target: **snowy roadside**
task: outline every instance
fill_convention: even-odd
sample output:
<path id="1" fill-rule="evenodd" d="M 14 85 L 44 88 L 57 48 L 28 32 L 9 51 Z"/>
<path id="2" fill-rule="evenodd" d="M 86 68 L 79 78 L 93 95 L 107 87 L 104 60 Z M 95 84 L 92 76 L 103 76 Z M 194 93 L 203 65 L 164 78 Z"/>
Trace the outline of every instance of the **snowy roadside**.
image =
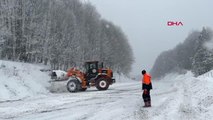
<path id="1" fill-rule="evenodd" d="M 39 71 L 47 66 L 37 65 L 36 65 L 25 63 L 16 62 L 6 61 L 0 60 L 0 102 L 9 101 L 20 100 L 24 98 L 33 97 L 35 97 L 39 95 L 45 95 L 49 93 L 47 89 L 46 89 L 49 85 L 48 81 L 49 81 L 50 78 L 47 73 Z"/>
<path id="2" fill-rule="evenodd" d="M 154 82 L 154 89 L 152 92 L 152 108 L 145 109 L 142 107 L 138 108 L 140 109 L 136 112 L 137 119 L 152 120 L 207 120 L 211 120 L 213 117 L 213 77 L 209 75 L 204 75 L 197 78 L 193 77 L 192 73 L 188 72 L 187 74 L 183 75 L 172 74 L 168 75 L 163 79 L 159 81 Z M 208 74 L 212 73 L 213 71 L 210 71 Z M 144 104 L 140 104 L 141 107 Z"/>
<path id="3" fill-rule="evenodd" d="M 26 99 L 21 101 L 2 103 L 0 103 L 0 119 L 29 120 L 27 119 L 36 120 L 45 120 L 49 119 L 56 120 L 60 119 L 63 120 L 83 120 L 81 119 L 90 120 L 95 120 L 99 119 L 104 120 L 120 120 L 124 119 L 126 120 L 130 119 L 130 120 L 134 119 L 134 112 L 137 107 L 137 103 L 141 100 L 141 89 L 140 91 L 141 86 L 136 82 L 130 82 L 128 83 L 121 83 L 112 85 L 109 90 L 105 91 L 98 91 L 92 88 L 86 91 L 87 92 L 70 93 L 50 94 L 49 96 L 39 97 L 31 99 Z"/>
<path id="4" fill-rule="evenodd" d="M 29 119 L 34 120 L 45 120 L 49 119 L 56 120 L 60 119 L 65 120 L 98 120 L 96 119 L 107 120 L 162 120 L 211 120 L 213 116 L 213 70 L 203 75 L 196 78 L 189 71 L 186 75 L 170 74 L 158 81 L 153 81 L 153 90 L 151 91 L 152 101 L 152 108 L 143 108 L 143 103 L 141 95 L 141 86 L 140 82 L 130 81 L 127 77 L 115 75 L 117 82 L 111 86 L 108 91 L 97 91 L 96 88 L 90 88 L 84 92 L 73 93 L 65 92 L 52 94 L 48 92 L 49 82 L 49 76 L 44 72 L 39 71 L 45 66 L 41 66 L 23 63 L 4 61 L 0 61 L 0 119 L 27 120 Z"/>

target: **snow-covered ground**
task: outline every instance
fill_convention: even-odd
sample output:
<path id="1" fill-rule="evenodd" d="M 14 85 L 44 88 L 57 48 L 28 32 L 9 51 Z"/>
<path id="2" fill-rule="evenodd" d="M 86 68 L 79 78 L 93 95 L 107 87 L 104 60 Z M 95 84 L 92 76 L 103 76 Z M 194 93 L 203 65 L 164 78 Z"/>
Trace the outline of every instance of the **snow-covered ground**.
<path id="1" fill-rule="evenodd" d="M 71 93 L 67 92 L 55 93 L 50 93 L 48 90 L 47 73 L 38 71 L 44 66 L 39 66 L 28 64 L 1 61 L 0 65 L 3 64 L 0 69 L 0 91 L 1 95 L 0 110 L 0 120 L 8 119 L 19 120 L 63 120 L 211 120 L 213 117 L 213 70 L 197 78 L 193 77 L 192 73 L 188 72 L 186 75 L 170 74 L 161 80 L 153 81 L 153 90 L 151 91 L 152 103 L 152 108 L 143 108 L 143 103 L 141 95 L 141 86 L 140 82 L 131 81 L 124 77 L 120 76 L 121 77 L 116 76 L 116 80 L 120 78 L 119 82 L 114 84 L 106 91 L 98 91 L 94 88 L 89 88 L 86 92 Z M 121 82 L 121 79 L 126 79 L 125 82 Z M 28 88 L 24 88 L 27 84 Z M 11 82 L 16 84 L 9 83 Z"/>
<path id="2" fill-rule="evenodd" d="M 0 119 L 4 119 L 27 120 L 29 119 L 34 120 L 95 120 L 130 119 L 134 118 L 134 112 L 137 107 L 137 104 L 140 100 L 140 90 L 138 89 L 139 85 L 132 83 L 122 83 L 124 84 L 115 85 L 111 86 L 109 90 L 105 91 L 98 91 L 94 88 L 90 89 L 85 92 L 71 93 L 62 93 L 52 94 L 48 96 L 29 99 L 19 101 L 11 102 L 0 103 Z"/>
<path id="3" fill-rule="evenodd" d="M 13 62 L 0 60 L 0 102 L 13 100 L 17 100 L 25 98 L 30 97 L 41 95 L 45 95 L 49 93 L 50 92 L 46 89 L 49 85 L 48 80 L 49 82 L 50 78 L 47 73 L 48 72 L 42 72 L 39 70 L 46 69 L 48 68 L 46 66 L 38 65 L 34 65 L 25 63 Z"/>
<path id="4" fill-rule="evenodd" d="M 211 71 L 197 78 L 193 77 L 193 74 L 190 72 L 184 75 L 171 74 L 166 76 L 166 77 L 159 81 L 155 81 L 153 87 L 154 85 L 154 89 L 152 92 L 152 101 L 153 107 L 151 108 L 146 109 L 142 108 L 142 103 L 140 106 L 136 113 L 137 113 L 138 119 L 147 120 L 147 119 L 154 120 L 212 120 L 213 118 L 213 71 Z"/>

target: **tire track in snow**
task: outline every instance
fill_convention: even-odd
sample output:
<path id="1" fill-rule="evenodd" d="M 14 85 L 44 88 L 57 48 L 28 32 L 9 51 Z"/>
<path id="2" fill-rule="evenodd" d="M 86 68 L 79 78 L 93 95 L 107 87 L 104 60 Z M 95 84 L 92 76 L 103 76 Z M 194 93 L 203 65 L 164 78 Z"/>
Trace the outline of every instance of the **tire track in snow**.
<path id="1" fill-rule="evenodd" d="M 183 99 L 181 98 L 177 98 L 177 96 L 181 96 L 182 93 L 181 88 L 181 84 L 180 84 L 177 82 L 172 81 L 168 81 L 166 84 L 163 82 L 155 82 L 157 88 L 152 91 L 151 93 L 152 103 L 152 107 L 150 108 L 144 108 L 143 105 L 143 101 L 138 105 L 140 106 L 138 111 L 136 111 L 135 116 L 136 114 L 136 119 L 141 120 L 153 120 L 157 119 L 170 120 L 171 118 L 174 114 L 171 110 L 171 109 L 178 110 L 180 104 L 178 99 Z M 164 89 L 160 88 L 158 88 L 162 86 L 163 83 Z M 153 91 L 153 95 L 152 93 Z"/>
<path id="2" fill-rule="evenodd" d="M 114 87 L 108 91 L 93 91 L 88 90 L 88 92 L 81 92 L 72 94 L 68 93 L 62 94 L 54 94 L 47 97 L 38 98 L 35 100 L 25 100 L 12 103 L 10 106 L 16 106 L 16 104 L 25 104 L 26 106 L 30 106 L 35 107 L 28 110 L 24 110 L 13 113 L 10 112 L 1 114 L 0 117 L 3 119 L 25 120 L 30 119 L 43 119 L 41 120 L 48 119 L 46 120 L 53 119 L 58 119 L 63 118 L 66 116 L 77 119 L 90 119 L 92 120 L 97 117 L 98 114 L 102 114 L 106 112 L 111 110 L 111 107 L 118 105 L 120 103 L 132 94 L 132 97 L 136 97 L 140 95 L 134 93 L 137 92 L 138 88 L 139 87 L 137 83 L 130 84 L 127 84 L 119 86 Z M 52 105 L 46 104 L 46 102 L 50 102 L 50 103 L 54 101 L 54 99 L 58 99 L 61 100 L 62 104 Z M 124 118 L 127 118 L 132 116 L 124 116 Z M 79 113 L 74 111 L 82 111 Z M 108 107 L 105 106 L 110 106 Z"/>

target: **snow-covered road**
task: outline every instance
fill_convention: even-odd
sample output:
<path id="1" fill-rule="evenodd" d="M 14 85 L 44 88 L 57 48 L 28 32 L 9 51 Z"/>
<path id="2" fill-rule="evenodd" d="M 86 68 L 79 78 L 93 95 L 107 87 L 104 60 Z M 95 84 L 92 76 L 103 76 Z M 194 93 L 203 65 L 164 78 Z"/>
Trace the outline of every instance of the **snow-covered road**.
<path id="1" fill-rule="evenodd" d="M 119 119 L 117 120 L 128 119 L 134 119 L 134 112 L 137 107 L 138 103 L 141 99 L 141 85 L 137 82 L 133 82 L 131 83 L 120 83 L 111 86 L 109 90 L 105 91 L 98 91 L 94 88 L 89 89 L 85 92 L 71 93 L 59 93 L 41 97 L 33 98 L 17 101 L 11 101 L 0 103 L 0 119 L 29 120 L 70 120 L 84 120 L 82 119 L 91 120 L 98 120 L 96 119 L 106 120 Z"/>
<path id="2" fill-rule="evenodd" d="M 152 108 L 147 108 L 141 107 L 144 105 L 141 96 L 141 86 L 140 82 L 135 82 L 117 83 L 113 85 L 106 91 L 98 91 L 94 88 L 91 88 L 84 92 L 72 93 L 64 92 L 66 93 L 57 93 L 15 101 L 6 101 L 0 103 L 0 119 L 2 120 L 6 119 L 21 120 L 86 120 L 211 120 L 213 111 L 213 93 L 212 95 L 213 88 L 213 84 L 212 79 L 198 78 L 193 78 L 190 74 L 186 75 L 174 75 L 168 76 L 162 80 L 158 81 L 153 81 L 153 88 L 155 88 L 151 91 L 152 103 Z"/>

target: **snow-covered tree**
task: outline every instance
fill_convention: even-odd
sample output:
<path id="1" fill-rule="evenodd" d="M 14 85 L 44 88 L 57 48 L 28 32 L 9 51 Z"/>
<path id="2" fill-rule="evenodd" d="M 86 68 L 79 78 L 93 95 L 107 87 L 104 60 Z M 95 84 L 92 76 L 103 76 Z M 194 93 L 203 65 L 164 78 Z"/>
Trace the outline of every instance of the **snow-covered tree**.
<path id="1" fill-rule="evenodd" d="M 130 70 L 133 59 L 132 51 L 127 38 L 119 27 L 108 21 L 101 18 L 100 14 L 97 11 L 89 2 L 83 3 L 78 0 L 6 0 L 2 0 L 0 3 L 0 53 L 0 58 L 3 59 L 28 62 L 50 64 L 53 69 L 62 69 L 66 70 L 70 67 L 77 67 L 82 68 L 85 61 L 96 60 L 103 62 L 108 66 L 119 72 L 128 73 Z"/>
<path id="2" fill-rule="evenodd" d="M 207 42 L 210 41 L 212 37 L 212 31 L 208 29 L 204 28 L 203 29 L 200 34 L 199 39 L 199 43 L 200 43 L 197 48 L 197 50 L 193 58 L 192 65 L 192 70 L 195 74 L 197 76 L 205 73 L 211 70 L 212 68 L 213 70 L 213 52 L 208 50 L 204 45 L 206 41 Z"/>
<path id="3" fill-rule="evenodd" d="M 168 73 L 171 72 L 176 71 L 174 72 L 179 72 L 183 70 L 192 70 L 195 74 L 197 76 L 209 71 L 209 70 L 213 69 L 213 62 L 212 51 L 210 51 L 203 45 L 205 44 L 212 39 L 213 33 L 209 28 L 203 28 L 201 32 L 197 31 L 192 32 L 185 40 L 184 42 L 177 45 L 174 49 L 164 52 L 158 56 L 153 67 L 151 71 L 153 77 L 159 77 L 163 76 Z"/>
<path id="4" fill-rule="evenodd" d="M 213 69 L 213 54 L 212 52 L 207 50 L 204 48 L 200 48 L 196 53 L 193 58 L 192 69 L 192 70 L 195 74 L 197 76 L 205 73 Z"/>

